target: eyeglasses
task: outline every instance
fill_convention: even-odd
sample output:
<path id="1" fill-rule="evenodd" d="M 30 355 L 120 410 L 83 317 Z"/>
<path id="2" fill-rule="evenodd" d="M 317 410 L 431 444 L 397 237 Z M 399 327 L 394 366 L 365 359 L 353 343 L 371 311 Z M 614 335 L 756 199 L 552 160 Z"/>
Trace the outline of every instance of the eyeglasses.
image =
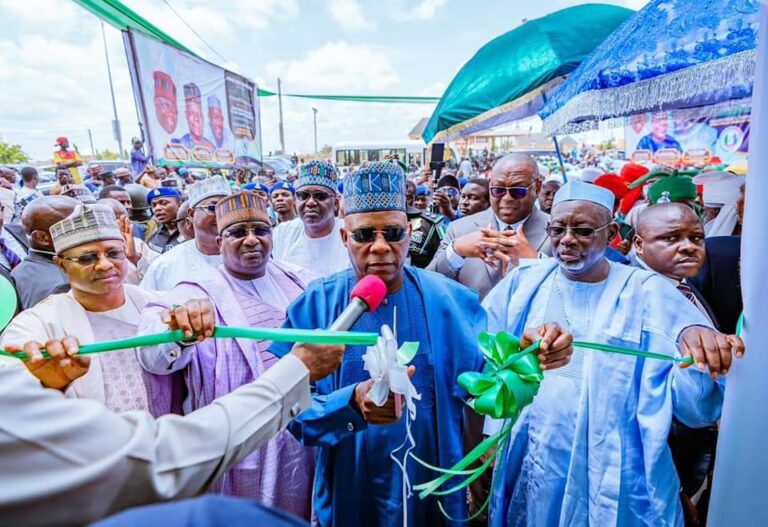
<path id="1" fill-rule="evenodd" d="M 439 187 L 438 192 L 452 196 L 456 196 L 459 195 L 459 190 L 454 187 L 447 186 L 443 187 Z"/>
<path id="2" fill-rule="evenodd" d="M 525 198 L 529 190 L 533 184 L 526 187 L 517 187 L 493 186 L 489 187 L 490 195 L 495 198 L 502 198 L 505 194 L 509 194 L 512 198 L 517 199 L 521 199 Z"/>
<path id="3" fill-rule="evenodd" d="M 193 210 L 203 210 L 209 213 L 214 214 L 216 209 L 216 204 L 209 204 L 211 205 L 193 207 Z"/>
<path id="4" fill-rule="evenodd" d="M 99 261 L 101 254 L 105 255 L 107 259 L 114 263 L 118 263 L 124 261 L 126 258 L 126 252 L 121 249 L 112 249 L 105 252 L 98 252 L 87 253 L 74 257 L 59 256 L 59 258 L 68 261 L 84 266 L 90 266 L 95 264 Z"/>
<path id="5" fill-rule="evenodd" d="M 316 201 L 324 201 L 330 198 L 331 194 L 327 192 L 323 191 L 316 191 L 312 192 L 308 191 L 297 191 L 296 194 L 297 199 L 301 201 L 307 201 L 312 198 Z"/>
<path id="6" fill-rule="evenodd" d="M 352 238 L 358 243 L 373 243 L 377 234 L 381 233 L 384 239 L 388 243 L 394 243 L 402 241 L 406 236 L 407 231 L 405 228 L 394 226 L 390 226 L 378 231 L 372 227 L 365 227 L 353 230 L 351 233 Z"/>
<path id="7" fill-rule="evenodd" d="M 586 239 L 591 238 L 599 231 L 606 228 L 612 224 L 608 223 L 598 228 L 585 227 L 555 226 L 548 225 L 545 230 L 548 236 L 555 238 L 559 238 L 565 235 L 565 233 L 569 230 L 578 238 Z"/>
<path id="8" fill-rule="evenodd" d="M 242 226 L 223 231 L 221 235 L 228 238 L 239 239 L 246 238 L 249 233 L 253 233 L 257 237 L 263 237 L 269 235 L 271 232 L 271 228 L 262 226 Z"/>

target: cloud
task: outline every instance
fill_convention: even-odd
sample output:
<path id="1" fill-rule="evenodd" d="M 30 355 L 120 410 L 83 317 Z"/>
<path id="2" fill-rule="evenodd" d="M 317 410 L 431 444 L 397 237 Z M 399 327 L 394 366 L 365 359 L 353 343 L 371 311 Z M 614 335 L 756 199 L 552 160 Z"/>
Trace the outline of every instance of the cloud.
<path id="1" fill-rule="evenodd" d="M 348 31 L 353 32 L 365 30 L 371 31 L 376 28 L 376 23 L 372 20 L 367 20 L 363 13 L 362 8 L 357 0 L 331 0 L 327 3 L 332 16 L 341 27 Z"/>
<path id="2" fill-rule="evenodd" d="M 386 50 L 366 45 L 353 45 L 344 41 L 327 43 L 321 47 L 307 52 L 302 58 L 292 61 L 273 61 L 266 64 L 265 69 L 268 78 L 280 77 L 286 86 L 285 90 L 295 92 L 312 90 L 331 94 L 382 93 L 396 85 L 400 79 L 394 67 L 391 57 Z"/>
<path id="3" fill-rule="evenodd" d="M 392 14 L 396 20 L 429 20 L 437 13 L 438 9 L 446 3 L 446 0 L 423 0 L 415 5 L 409 2 L 409 8 L 395 10 Z"/>

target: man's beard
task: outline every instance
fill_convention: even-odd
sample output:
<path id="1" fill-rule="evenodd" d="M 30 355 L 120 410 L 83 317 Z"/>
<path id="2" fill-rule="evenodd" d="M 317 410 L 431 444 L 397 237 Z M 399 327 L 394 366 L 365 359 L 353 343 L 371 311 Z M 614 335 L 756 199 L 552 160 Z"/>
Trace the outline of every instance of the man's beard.
<path id="1" fill-rule="evenodd" d="M 557 252 L 554 252 L 554 257 L 556 261 L 557 261 L 561 268 L 571 273 L 578 273 L 584 270 L 586 266 L 586 260 L 583 258 L 577 261 L 573 262 L 566 262 L 562 260 Z"/>

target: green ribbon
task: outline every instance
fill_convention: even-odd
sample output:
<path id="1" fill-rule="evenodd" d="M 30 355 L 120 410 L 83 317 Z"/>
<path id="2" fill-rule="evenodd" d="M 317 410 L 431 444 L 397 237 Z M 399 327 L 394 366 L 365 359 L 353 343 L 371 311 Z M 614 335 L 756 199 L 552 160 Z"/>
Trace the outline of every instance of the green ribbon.
<path id="1" fill-rule="evenodd" d="M 482 373 L 464 372 L 458 378 L 458 384 L 472 396 L 467 403 L 479 414 L 497 419 L 505 419 L 505 423 L 497 433 L 485 439 L 450 469 L 436 467 L 412 455 L 415 461 L 441 475 L 433 480 L 414 486 L 421 499 L 431 495 L 444 496 L 463 489 L 479 478 L 493 463 L 499 453 L 505 451 L 510 439 L 513 426 L 525 406 L 531 403 L 538 391 L 543 375 L 537 354 L 541 341 L 540 339 L 524 349 L 520 350 L 520 339 L 505 332 L 495 334 L 484 332 L 478 336 L 478 344 L 486 362 Z M 679 357 L 604 344 L 574 341 L 572 346 L 599 351 L 680 363 L 693 363 L 693 357 Z M 488 507 L 490 494 L 477 511 L 466 522 L 479 516 Z M 465 477 L 462 481 L 446 489 L 441 488 L 451 479 L 459 476 Z M 490 452 L 494 452 L 476 468 L 466 469 Z M 441 504 L 439 509 L 448 517 Z"/>
<path id="2" fill-rule="evenodd" d="M 375 333 L 277 328 L 244 328 L 215 326 L 212 338 L 241 338 L 257 340 L 269 340 L 275 342 L 298 342 L 314 344 L 360 345 L 375 345 L 379 336 Z M 80 345 L 78 355 L 85 355 L 127 349 L 145 347 L 177 342 L 194 342 L 195 338 L 185 339 L 182 330 L 177 330 L 97 343 Z M 0 355 L 22 359 L 26 359 L 26 354 L 22 352 L 12 352 L 0 351 Z M 48 354 L 43 350 L 43 358 L 49 358 Z"/>

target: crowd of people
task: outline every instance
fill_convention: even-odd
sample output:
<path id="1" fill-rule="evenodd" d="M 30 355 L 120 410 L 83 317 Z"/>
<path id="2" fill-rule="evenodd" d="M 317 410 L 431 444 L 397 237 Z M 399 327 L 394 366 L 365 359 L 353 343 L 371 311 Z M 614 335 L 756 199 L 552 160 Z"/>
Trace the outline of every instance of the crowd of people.
<path id="1" fill-rule="evenodd" d="M 745 177 L 729 166 L 710 166 L 691 171 L 621 162 L 612 174 L 592 166 L 569 178 L 524 153 L 485 157 L 483 162 L 408 175 L 395 160 L 367 163 L 341 178 L 332 162 L 312 161 L 299 166 L 297 179 L 284 180 L 244 170 L 197 179 L 184 168 L 153 167 L 136 140 L 131 169 L 92 173 L 80 180 L 74 156 L 61 158 L 59 186 L 46 197 L 38 191 L 36 169 L 0 170 L 0 273 L 18 292 L 17 314 L 0 335 L 3 350 L 25 353 L 26 361 L 0 356 L 0 472 L 15 475 L 0 497 L 2 522 L 28 525 L 85 524 L 119 513 L 103 525 L 133 525 L 197 514 L 220 522 L 272 514 L 269 525 L 294 525 L 298 518 L 323 526 L 402 525 L 404 511 L 410 525 L 458 525 L 472 513 L 475 525 L 704 525 L 726 374 L 745 350 L 736 328 L 742 308 L 737 272 Z M 525 347 L 540 339 L 537 357 L 545 376 L 535 398 L 516 421 L 508 447 L 497 455 L 493 481 L 479 480 L 465 491 L 421 499 L 403 488 L 435 477 L 427 465 L 449 468 L 502 424 L 471 411 L 457 376 L 485 367 L 477 339 L 482 331 L 517 334 Z M 348 305 L 350 292 L 365 275 L 376 275 L 387 285 L 386 301 L 354 322 L 351 331 L 380 333 L 383 324 L 392 328 L 398 342 L 419 343 L 407 372 L 418 394 L 416 419 L 406 423 L 401 396 L 391 393 L 383 405 L 373 404 L 364 346 L 294 344 L 213 336 L 214 326 L 327 329 Z M 185 340 L 86 356 L 78 353 L 81 345 L 181 329 Z M 693 360 L 693 365 L 586 350 L 573 341 L 607 344 Z M 412 453 L 425 465 L 392 458 L 408 433 L 416 440 Z M 252 499 L 279 512 L 248 508 L 220 496 Z M 218 497 L 139 508 L 205 493 Z"/>

